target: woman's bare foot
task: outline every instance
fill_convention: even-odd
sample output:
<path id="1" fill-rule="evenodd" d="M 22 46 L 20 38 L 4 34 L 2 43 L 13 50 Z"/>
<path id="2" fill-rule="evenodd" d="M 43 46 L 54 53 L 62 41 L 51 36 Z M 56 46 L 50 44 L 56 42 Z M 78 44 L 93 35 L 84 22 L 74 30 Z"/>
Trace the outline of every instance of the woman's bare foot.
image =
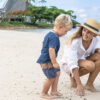
<path id="1" fill-rule="evenodd" d="M 41 94 L 40 97 L 46 99 L 53 99 L 53 97 L 48 94 Z"/>
<path id="2" fill-rule="evenodd" d="M 70 87 L 72 88 L 76 88 L 77 86 L 75 79 L 72 77 L 70 77 L 71 84 Z"/>
<path id="3" fill-rule="evenodd" d="M 62 96 L 62 94 L 61 93 L 57 91 L 58 92 L 51 92 L 51 95 L 54 96 Z"/>
<path id="4" fill-rule="evenodd" d="M 97 92 L 97 91 L 93 85 L 87 85 L 86 84 L 85 89 L 90 91 L 93 92 Z"/>

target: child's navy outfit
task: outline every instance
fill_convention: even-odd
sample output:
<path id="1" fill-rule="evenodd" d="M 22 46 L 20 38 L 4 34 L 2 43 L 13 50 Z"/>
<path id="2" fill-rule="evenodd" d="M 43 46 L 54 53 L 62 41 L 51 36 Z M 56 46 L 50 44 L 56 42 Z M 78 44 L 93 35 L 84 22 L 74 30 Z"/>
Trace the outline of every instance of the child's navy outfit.
<path id="1" fill-rule="evenodd" d="M 38 60 L 37 59 L 37 63 L 43 64 L 41 63 L 47 63 L 51 62 L 49 54 L 49 48 L 52 47 L 50 48 L 55 48 L 55 53 L 56 57 L 57 57 L 60 46 L 60 42 L 58 34 L 57 36 L 54 32 L 49 32 L 45 37 L 43 42 L 43 46 L 41 52 L 41 54 Z M 42 69 L 44 73 L 47 77 L 48 78 L 55 78 L 56 76 L 56 72 L 60 71 L 60 69 L 57 69 L 52 66 L 52 68 L 44 68 Z"/>

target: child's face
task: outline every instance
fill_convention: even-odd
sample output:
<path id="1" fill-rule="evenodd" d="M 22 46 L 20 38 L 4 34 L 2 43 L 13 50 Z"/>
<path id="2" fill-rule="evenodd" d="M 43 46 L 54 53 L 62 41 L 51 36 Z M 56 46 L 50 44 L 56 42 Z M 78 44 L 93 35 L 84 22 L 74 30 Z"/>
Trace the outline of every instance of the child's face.
<path id="1" fill-rule="evenodd" d="M 70 26 L 65 27 L 59 26 L 58 36 L 59 35 L 60 36 L 64 36 L 62 35 L 68 34 L 66 33 L 72 29 L 72 27 Z"/>

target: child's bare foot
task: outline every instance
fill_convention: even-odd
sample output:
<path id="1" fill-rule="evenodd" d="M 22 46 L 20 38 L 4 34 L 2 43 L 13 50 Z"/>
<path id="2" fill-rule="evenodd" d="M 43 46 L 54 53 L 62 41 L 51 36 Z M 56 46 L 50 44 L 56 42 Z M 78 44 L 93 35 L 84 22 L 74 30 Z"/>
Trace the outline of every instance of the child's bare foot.
<path id="1" fill-rule="evenodd" d="M 70 87 L 72 88 L 76 88 L 77 86 L 76 82 L 74 78 L 70 77 L 71 84 Z"/>
<path id="2" fill-rule="evenodd" d="M 48 94 L 41 94 L 40 97 L 46 99 L 53 99 L 53 97 Z"/>
<path id="3" fill-rule="evenodd" d="M 85 88 L 86 89 L 92 92 L 97 92 L 97 91 L 93 85 L 86 85 Z"/>
<path id="4" fill-rule="evenodd" d="M 54 96 L 62 96 L 62 94 L 61 93 L 57 91 L 58 92 L 51 92 L 51 95 Z"/>

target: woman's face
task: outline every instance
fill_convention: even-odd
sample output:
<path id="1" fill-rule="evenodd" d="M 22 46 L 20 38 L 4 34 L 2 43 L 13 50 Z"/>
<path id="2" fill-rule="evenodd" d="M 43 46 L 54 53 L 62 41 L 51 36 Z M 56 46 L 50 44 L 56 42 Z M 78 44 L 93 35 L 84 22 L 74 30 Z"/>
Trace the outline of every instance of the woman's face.
<path id="1" fill-rule="evenodd" d="M 85 41 L 91 41 L 95 35 L 96 34 L 92 32 L 85 28 L 83 28 L 82 33 L 82 39 Z"/>

